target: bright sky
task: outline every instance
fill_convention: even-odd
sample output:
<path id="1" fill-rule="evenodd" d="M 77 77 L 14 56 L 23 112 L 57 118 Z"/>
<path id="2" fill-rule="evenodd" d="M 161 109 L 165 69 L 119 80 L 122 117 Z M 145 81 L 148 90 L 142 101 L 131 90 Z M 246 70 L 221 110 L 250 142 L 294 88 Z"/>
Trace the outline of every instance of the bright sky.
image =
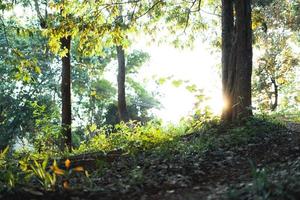
<path id="1" fill-rule="evenodd" d="M 149 63 L 143 67 L 141 73 L 140 71 L 141 78 L 153 79 L 154 74 L 158 77 L 164 77 L 173 76 L 175 80 L 180 79 L 185 80 L 189 80 L 191 84 L 196 84 L 199 89 L 204 89 L 206 94 L 211 97 L 209 104 L 215 114 L 220 114 L 222 106 L 221 89 L 221 80 L 218 71 L 218 66 L 220 63 L 219 55 L 212 54 L 209 49 L 209 45 L 196 41 L 194 49 L 188 49 L 182 50 L 166 45 L 157 46 L 153 45 L 148 46 L 144 44 L 135 45 L 135 48 L 144 50 L 150 54 L 151 58 Z M 176 88 L 170 83 L 161 85 L 159 89 L 162 96 L 160 100 L 163 107 L 158 110 L 153 111 L 166 122 L 171 122 L 176 123 L 183 117 L 192 113 L 193 106 L 196 101 L 195 97 L 183 87 Z"/>

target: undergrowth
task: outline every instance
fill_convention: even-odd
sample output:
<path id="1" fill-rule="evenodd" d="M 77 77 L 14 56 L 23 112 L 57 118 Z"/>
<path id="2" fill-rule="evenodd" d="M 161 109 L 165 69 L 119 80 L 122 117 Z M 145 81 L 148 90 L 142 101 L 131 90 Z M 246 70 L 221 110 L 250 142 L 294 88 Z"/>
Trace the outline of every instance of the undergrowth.
<path id="1" fill-rule="evenodd" d="M 273 199 L 288 200 L 295 200 L 299 199 L 300 192 L 299 189 L 300 187 L 299 162 L 296 161 L 298 167 L 284 167 L 284 169 L 277 169 L 259 168 L 251 162 L 251 181 L 238 186 L 231 187 L 227 192 L 227 199 L 234 200 L 252 199 L 263 200 Z M 289 172 L 285 171 L 289 170 Z"/>
<path id="2" fill-rule="evenodd" d="M 148 159 L 156 158 L 171 159 L 176 154 L 183 158 L 186 156 L 191 157 L 196 154 L 198 155 L 217 148 L 223 148 L 247 144 L 267 135 L 274 133 L 284 128 L 284 124 L 274 118 L 261 115 L 254 117 L 241 124 L 232 124 L 228 125 L 220 124 L 219 119 L 211 119 L 204 122 L 185 121 L 177 127 L 172 125 L 166 126 L 153 122 L 144 125 L 137 122 L 122 123 L 113 128 L 109 127 L 104 127 L 98 130 L 96 134 L 87 141 L 82 143 L 77 150 L 75 148 L 72 154 L 65 152 L 58 154 L 54 154 L 51 152 L 43 152 L 42 154 L 29 152 L 18 152 L 14 154 L 14 159 L 19 161 L 20 165 L 18 166 L 17 162 L 8 162 L 6 159 L 7 150 L 1 154 L 0 163 L 0 174 L 7 174 L 4 176 L 0 177 L 0 184 L 4 185 L 6 190 L 15 186 L 17 182 L 24 184 L 29 183 L 33 184 L 36 181 L 40 183 L 41 188 L 48 189 L 54 189 L 58 180 L 57 175 L 61 176 L 60 185 L 68 184 L 62 187 L 69 187 L 69 178 L 74 170 L 70 168 L 60 170 L 53 160 L 59 156 L 64 158 L 73 155 L 79 155 L 91 152 L 96 152 L 104 154 L 116 150 L 121 150 L 122 153 L 130 156 L 133 161 L 141 152 L 151 154 Z M 144 182 L 142 170 L 137 166 L 133 167 L 130 173 L 133 182 Z M 105 173 L 104 169 L 109 169 L 106 163 L 98 159 L 99 167 L 91 175 L 91 177 L 98 177 Z M 27 178 L 29 173 L 31 180 L 25 180 L 25 175 Z M 51 158 L 52 162 L 48 163 L 48 158 Z M 83 171 L 82 167 L 77 169 Z M 50 168 L 51 164 L 54 168 Z"/>

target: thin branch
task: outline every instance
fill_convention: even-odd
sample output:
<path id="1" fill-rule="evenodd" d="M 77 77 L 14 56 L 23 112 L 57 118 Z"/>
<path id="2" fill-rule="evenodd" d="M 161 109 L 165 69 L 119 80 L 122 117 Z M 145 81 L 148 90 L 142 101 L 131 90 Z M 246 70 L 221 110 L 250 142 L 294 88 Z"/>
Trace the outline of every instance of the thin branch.
<path id="1" fill-rule="evenodd" d="M 148 13 L 156 7 L 154 6 L 156 6 L 160 3 L 164 1 L 161 0 L 156 1 L 149 9 L 148 9 L 143 13 L 135 18 L 133 21 L 135 21 L 144 16 Z"/>
<path id="2" fill-rule="evenodd" d="M 133 19 L 136 12 L 137 4 L 135 4 L 133 8 L 133 10 L 130 16 L 129 15 L 129 20 L 132 21 L 132 19 Z"/>
<path id="3" fill-rule="evenodd" d="M 221 18 L 221 15 L 214 13 L 212 13 L 202 9 L 200 9 L 200 11 L 206 14 L 212 15 L 217 17 Z"/>
<path id="4" fill-rule="evenodd" d="M 193 8 L 197 1 L 198 0 L 194 0 L 192 3 L 192 4 L 188 9 L 186 14 L 187 14 L 185 25 L 183 33 L 185 33 L 187 28 L 188 27 L 191 13 L 192 13 L 192 8 Z M 199 11 L 201 3 L 201 0 L 199 0 L 198 9 L 198 11 Z M 194 11 L 193 12 L 197 12 L 196 10 Z"/>
<path id="5" fill-rule="evenodd" d="M 131 0 L 133 1 L 120 2 L 116 2 L 99 4 L 99 6 L 107 6 L 120 5 L 129 4 L 138 3 L 141 1 L 139 0 Z M 96 1 L 95 1 L 96 3 L 98 2 Z"/>
<path id="6" fill-rule="evenodd" d="M 5 23 L 2 18 L 2 16 L 0 16 L 0 20 L 2 24 L 3 28 L 3 31 L 6 43 L 7 43 L 7 47 L 11 46 L 10 45 L 7 35 L 6 27 Z"/>
<path id="7" fill-rule="evenodd" d="M 34 0 L 34 5 L 37 15 L 40 20 L 43 20 L 43 18 L 39 8 L 38 0 Z"/>

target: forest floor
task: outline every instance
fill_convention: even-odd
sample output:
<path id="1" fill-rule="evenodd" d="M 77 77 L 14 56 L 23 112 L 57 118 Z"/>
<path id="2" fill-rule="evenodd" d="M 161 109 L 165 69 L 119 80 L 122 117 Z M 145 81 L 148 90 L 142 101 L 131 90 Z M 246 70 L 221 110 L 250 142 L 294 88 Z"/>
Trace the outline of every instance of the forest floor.
<path id="1" fill-rule="evenodd" d="M 86 189 L 72 189 L 53 192 L 45 192 L 26 188 L 20 188 L 12 193 L 1 195 L 2 199 L 92 199 L 111 199 L 172 200 L 224 199 L 300 199 L 300 124 L 294 123 L 287 123 L 286 127 L 273 127 L 267 130 L 263 128 L 253 128 L 252 132 L 246 136 L 242 133 L 245 129 L 235 129 L 233 134 L 222 133 L 221 128 L 212 140 L 209 136 L 205 139 L 207 146 L 195 148 L 195 143 L 202 144 L 206 133 L 195 133 L 181 137 L 177 143 L 179 149 L 166 147 L 150 151 L 136 153 L 132 155 L 122 155 L 117 152 L 112 154 L 104 161 L 98 159 L 78 157 L 72 163 L 76 165 L 80 164 L 90 171 L 99 172 L 91 178 L 89 182 L 85 182 Z"/>

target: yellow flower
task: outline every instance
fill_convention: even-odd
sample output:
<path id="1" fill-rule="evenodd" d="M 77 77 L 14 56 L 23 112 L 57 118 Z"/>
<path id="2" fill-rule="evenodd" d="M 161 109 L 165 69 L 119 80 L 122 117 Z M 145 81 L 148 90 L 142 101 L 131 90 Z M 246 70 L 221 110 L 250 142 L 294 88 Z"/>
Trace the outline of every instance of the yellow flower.
<path id="1" fill-rule="evenodd" d="M 84 171 L 84 168 L 80 166 L 73 168 L 73 171 L 80 172 Z"/>
<path id="2" fill-rule="evenodd" d="M 59 175 L 63 175 L 65 172 L 65 171 L 61 169 L 56 166 L 52 166 L 51 168 L 55 174 Z"/>
<path id="3" fill-rule="evenodd" d="M 67 169 L 69 169 L 71 162 L 68 158 L 65 162 L 65 165 Z"/>
<path id="4" fill-rule="evenodd" d="M 54 159 L 54 162 L 52 166 L 50 167 L 52 171 L 53 170 L 54 173 L 60 175 L 62 175 L 66 172 L 64 170 L 60 169 L 57 165 L 56 161 Z"/>

